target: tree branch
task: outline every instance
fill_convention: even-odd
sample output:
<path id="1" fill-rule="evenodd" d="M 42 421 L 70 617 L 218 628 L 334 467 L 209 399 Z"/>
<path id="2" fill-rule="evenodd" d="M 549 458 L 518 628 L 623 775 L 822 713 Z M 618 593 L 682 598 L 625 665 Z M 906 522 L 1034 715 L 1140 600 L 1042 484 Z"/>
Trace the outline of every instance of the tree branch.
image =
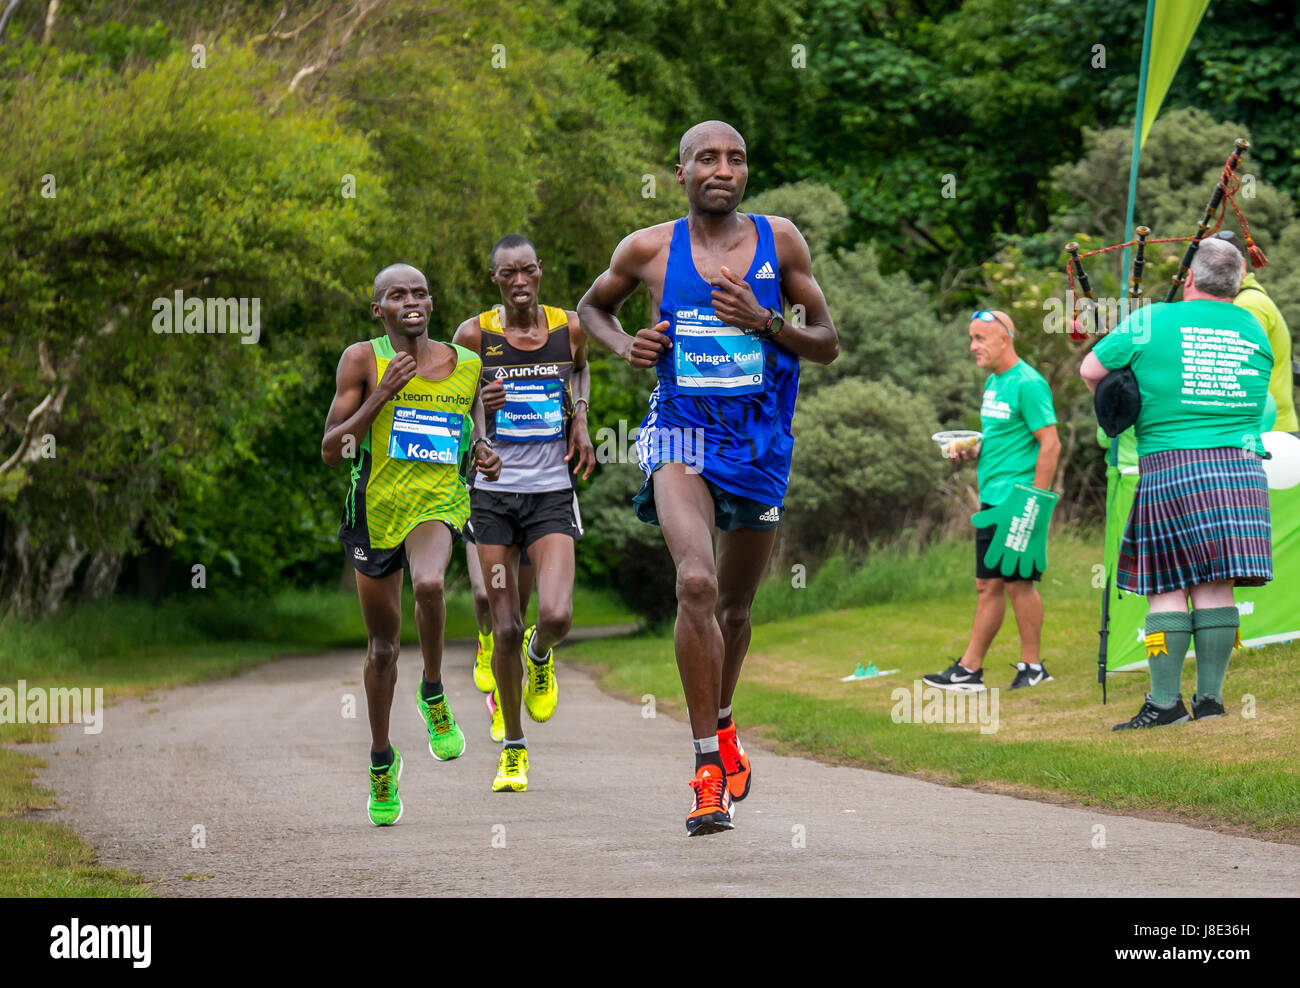
<path id="1" fill-rule="evenodd" d="M 39 347 L 39 360 L 43 376 L 52 384 L 61 376 L 63 383 L 51 389 L 27 416 L 18 447 L 12 455 L 0 465 L 0 476 L 14 469 L 18 464 L 34 457 L 29 455 L 36 437 L 42 429 L 48 428 L 47 422 L 55 421 L 61 414 L 69 389 L 68 381 L 77 365 L 89 336 L 84 335 L 77 338 L 70 354 L 63 364 L 61 375 L 57 373 L 45 341 L 41 341 Z M 115 316 L 94 333 L 98 336 L 107 336 L 119 328 L 121 320 L 129 311 L 123 306 L 119 306 L 119 316 Z"/>
<path id="2" fill-rule="evenodd" d="M 2 37 L 9 21 L 13 13 L 21 0 L 9 0 L 8 4 L 4 12 L 0 17 L 0 37 Z"/>
<path id="3" fill-rule="evenodd" d="M 44 31 L 42 39 L 42 44 L 48 45 L 51 41 L 53 28 L 59 7 L 60 0 L 50 0 L 47 9 L 44 25 Z"/>

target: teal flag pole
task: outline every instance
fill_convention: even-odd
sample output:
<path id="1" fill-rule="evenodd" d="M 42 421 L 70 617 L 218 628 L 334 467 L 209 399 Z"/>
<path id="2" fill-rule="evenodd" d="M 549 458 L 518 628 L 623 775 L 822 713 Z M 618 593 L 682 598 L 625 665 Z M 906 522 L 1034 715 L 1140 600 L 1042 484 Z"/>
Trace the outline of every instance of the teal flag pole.
<path id="1" fill-rule="evenodd" d="M 1146 14 L 1136 110 L 1125 228 L 1123 242 L 1127 243 L 1133 238 L 1134 217 L 1142 134 L 1154 11 L 1156 0 L 1148 0 Z M 1122 252 L 1119 295 L 1124 299 L 1121 315 L 1127 315 L 1128 294 L 1124 289 L 1130 261 L 1130 247 L 1125 247 Z"/>

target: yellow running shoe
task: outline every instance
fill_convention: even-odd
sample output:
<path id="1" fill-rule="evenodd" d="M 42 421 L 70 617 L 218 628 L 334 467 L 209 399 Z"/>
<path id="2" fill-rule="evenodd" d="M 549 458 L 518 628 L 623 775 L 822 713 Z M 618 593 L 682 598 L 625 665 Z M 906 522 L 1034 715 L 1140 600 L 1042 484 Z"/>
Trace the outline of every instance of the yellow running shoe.
<path id="1" fill-rule="evenodd" d="M 498 691 L 494 688 L 486 697 L 486 704 L 490 717 L 490 737 L 494 742 L 499 743 L 504 742 L 505 732 L 503 716 L 500 706 Z"/>
<path id="2" fill-rule="evenodd" d="M 492 785 L 493 792 L 502 792 L 507 791 L 522 792 L 527 790 L 527 774 L 529 766 L 529 757 L 526 748 L 518 747 L 504 747 L 500 755 L 498 771 Z"/>
<path id="3" fill-rule="evenodd" d="M 557 707 L 558 695 L 553 649 L 549 649 L 544 662 L 535 662 L 529 656 L 529 644 L 536 631 L 536 626 L 532 625 L 525 631 L 523 643 L 523 659 L 525 671 L 525 681 L 524 702 L 529 715 L 535 722 L 545 722 L 553 716 Z"/>
<path id="4" fill-rule="evenodd" d="M 481 692 L 490 693 L 495 688 L 495 684 L 492 667 L 493 645 L 493 636 L 491 631 L 477 635 L 479 640 L 475 663 L 473 670 L 473 677 L 476 688 Z"/>

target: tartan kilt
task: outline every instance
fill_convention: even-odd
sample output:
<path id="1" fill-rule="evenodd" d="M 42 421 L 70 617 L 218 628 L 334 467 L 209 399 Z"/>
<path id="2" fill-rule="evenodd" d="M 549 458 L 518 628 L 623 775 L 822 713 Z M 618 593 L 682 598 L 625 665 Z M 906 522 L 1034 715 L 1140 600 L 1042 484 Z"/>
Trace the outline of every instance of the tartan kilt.
<path id="1" fill-rule="evenodd" d="M 1261 586 L 1272 579 L 1270 503 L 1267 482 L 1258 454 L 1227 446 L 1213 449 L 1173 450 L 1144 455 L 1139 460 L 1140 477 L 1121 545 L 1117 571 L 1117 586 L 1124 591 L 1150 596 L 1206 583 L 1231 580 L 1238 586 Z"/>

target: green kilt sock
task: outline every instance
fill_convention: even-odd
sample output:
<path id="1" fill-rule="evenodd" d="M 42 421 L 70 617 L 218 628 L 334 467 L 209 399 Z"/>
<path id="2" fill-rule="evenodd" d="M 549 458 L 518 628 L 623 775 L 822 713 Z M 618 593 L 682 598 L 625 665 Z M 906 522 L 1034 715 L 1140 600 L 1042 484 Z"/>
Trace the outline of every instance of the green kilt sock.
<path id="1" fill-rule="evenodd" d="M 1180 695 L 1182 667 L 1192 639 L 1193 628 L 1192 615 L 1186 611 L 1148 613 L 1145 622 L 1145 639 L 1151 683 L 1151 701 L 1158 706 L 1167 708 L 1173 705 Z"/>
<path id="2" fill-rule="evenodd" d="M 1196 698 L 1210 696 L 1223 703 L 1222 690 L 1232 650 L 1237 641 L 1240 622 L 1239 613 L 1235 607 L 1197 609 L 1192 612 L 1196 650 L 1197 683 Z"/>

